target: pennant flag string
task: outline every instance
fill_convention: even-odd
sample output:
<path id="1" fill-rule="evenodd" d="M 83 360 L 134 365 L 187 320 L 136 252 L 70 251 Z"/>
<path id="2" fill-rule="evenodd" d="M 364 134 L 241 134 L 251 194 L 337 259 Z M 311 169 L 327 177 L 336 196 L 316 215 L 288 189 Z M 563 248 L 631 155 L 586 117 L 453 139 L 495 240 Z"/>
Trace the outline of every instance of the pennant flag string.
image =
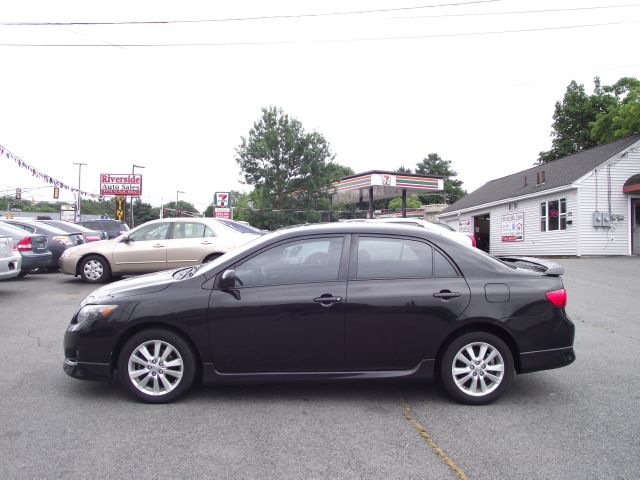
<path id="1" fill-rule="evenodd" d="M 27 170 L 32 176 L 42 180 L 47 183 L 56 187 L 64 189 L 75 193 L 79 191 L 82 197 L 89 197 L 93 199 L 102 200 L 102 196 L 88 192 L 79 190 L 67 184 L 62 182 L 47 174 L 30 165 L 1 145 L 0 146 L 0 156 L 6 157 L 7 159 L 12 160 L 19 166 Z"/>

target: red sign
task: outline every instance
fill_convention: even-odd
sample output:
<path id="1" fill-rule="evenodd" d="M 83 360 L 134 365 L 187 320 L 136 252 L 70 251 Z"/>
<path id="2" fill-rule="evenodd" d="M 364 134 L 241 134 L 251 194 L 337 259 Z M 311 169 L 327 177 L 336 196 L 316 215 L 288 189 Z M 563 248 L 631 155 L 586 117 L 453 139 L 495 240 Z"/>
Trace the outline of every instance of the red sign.
<path id="1" fill-rule="evenodd" d="M 218 218 L 231 219 L 231 209 L 229 208 L 215 208 L 215 217 Z"/>
<path id="2" fill-rule="evenodd" d="M 100 195 L 136 196 L 140 196 L 142 192 L 142 175 L 138 174 L 100 174 Z"/>

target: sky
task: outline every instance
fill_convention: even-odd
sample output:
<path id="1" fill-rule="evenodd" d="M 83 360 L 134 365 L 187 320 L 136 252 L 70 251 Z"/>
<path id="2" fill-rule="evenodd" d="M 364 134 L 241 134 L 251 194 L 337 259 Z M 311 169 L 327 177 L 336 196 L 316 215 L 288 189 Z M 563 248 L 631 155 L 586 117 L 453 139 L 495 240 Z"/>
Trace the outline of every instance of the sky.
<path id="1" fill-rule="evenodd" d="M 532 166 L 541 150 L 550 149 L 553 109 L 573 79 L 591 91 L 596 75 L 607 85 L 626 75 L 640 78 L 639 36 L 640 0 L 484 0 L 392 0 L 292 1 L 287 0 L 155 1 L 0 1 L 0 144 L 24 161 L 62 182 L 77 186 L 77 162 L 83 162 L 81 189 L 98 194 L 100 173 L 131 173 L 133 163 L 144 166 L 142 200 L 158 206 L 179 196 L 204 211 L 216 191 L 247 190 L 235 159 L 235 149 L 261 115 L 261 107 L 276 106 L 301 121 L 307 131 L 319 131 L 329 142 L 338 162 L 359 171 L 412 167 L 431 152 L 451 161 L 465 189 L 471 192 L 488 181 Z M 25 199 L 52 200 L 52 189 L 6 158 L 0 158 L 0 193 L 22 187 Z M 61 200 L 74 200 L 70 193 L 61 191 Z M 85 23 L 114 22 L 118 25 L 89 25 Z M 23 23 L 58 23 L 54 25 L 27 25 Z"/>

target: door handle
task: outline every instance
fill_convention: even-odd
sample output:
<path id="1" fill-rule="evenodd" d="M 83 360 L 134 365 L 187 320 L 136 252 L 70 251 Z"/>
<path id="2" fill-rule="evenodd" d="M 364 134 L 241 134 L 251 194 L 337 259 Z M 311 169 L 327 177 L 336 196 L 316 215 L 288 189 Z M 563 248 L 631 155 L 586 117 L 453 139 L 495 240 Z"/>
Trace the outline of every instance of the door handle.
<path id="1" fill-rule="evenodd" d="M 162 244 L 157 244 L 152 247 L 154 248 L 162 248 L 165 246 Z"/>
<path id="2" fill-rule="evenodd" d="M 200 243 L 203 245 L 212 245 L 213 243 L 208 241 L 204 241 Z"/>
<path id="3" fill-rule="evenodd" d="M 443 299 L 443 300 L 447 300 L 453 298 L 460 297 L 462 293 L 456 292 L 452 292 L 448 290 L 443 290 L 441 291 L 433 294 L 433 297 Z"/>
<path id="4" fill-rule="evenodd" d="M 331 306 L 335 303 L 343 302 L 343 298 L 339 296 L 333 296 L 329 294 L 326 294 L 319 297 L 314 298 L 314 302 L 316 303 L 320 303 L 322 307 L 327 307 Z"/>

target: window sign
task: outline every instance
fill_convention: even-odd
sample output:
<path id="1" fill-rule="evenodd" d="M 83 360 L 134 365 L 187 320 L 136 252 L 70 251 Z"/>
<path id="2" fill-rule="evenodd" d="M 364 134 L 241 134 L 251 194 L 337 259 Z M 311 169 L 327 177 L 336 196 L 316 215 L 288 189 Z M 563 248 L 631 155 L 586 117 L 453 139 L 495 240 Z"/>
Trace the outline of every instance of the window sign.
<path id="1" fill-rule="evenodd" d="M 501 236 L 502 242 L 522 242 L 524 239 L 524 213 L 521 212 L 504 215 L 502 217 L 502 231 Z"/>

